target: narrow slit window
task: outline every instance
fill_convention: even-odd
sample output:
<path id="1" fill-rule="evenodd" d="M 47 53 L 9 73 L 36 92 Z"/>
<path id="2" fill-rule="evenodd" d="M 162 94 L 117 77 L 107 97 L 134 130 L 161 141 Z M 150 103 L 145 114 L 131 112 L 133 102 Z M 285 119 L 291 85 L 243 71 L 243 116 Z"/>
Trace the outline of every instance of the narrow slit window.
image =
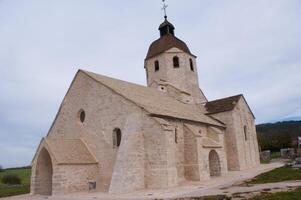
<path id="1" fill-rule="evenodd" d="M 244 131 L 245 141 L 249 140 L 248 139 L 247 130 L 247 126 L 244 126 Z"/>
<path id="2" fill-rule="evenodd" d="M 175 143 L 178 143 L 178 131 L 176 127 L 175 130 Z"/>
<path id="3" fill-rule="evenodd" d="M 119 128 L 115 128 L 113 131 L 113 148 L 116 148 L 120 146 L 121 142 L 122 135 L 121 134 L 121 130 Z"/>
<path id="4" fill-rule="evenodd" d="M 159 71 L 160 66 L 159 65 L 159 61 L 155 61 L 154 65 L 155 63 L 155 71 Z"/>
<path id="5" fill-rule="evenodd" d="M 190 57 L 190 67 L 191 71 L 194 71 L 194 68 L 193 61 Z"/>
<path id="6" fill-rule="evenodd" d="M 179 61 L 179 57 L 175 56 L 174 58 L 173 56 L 173 64 L 174 68 L 179 68 L 180 66 Z"/>

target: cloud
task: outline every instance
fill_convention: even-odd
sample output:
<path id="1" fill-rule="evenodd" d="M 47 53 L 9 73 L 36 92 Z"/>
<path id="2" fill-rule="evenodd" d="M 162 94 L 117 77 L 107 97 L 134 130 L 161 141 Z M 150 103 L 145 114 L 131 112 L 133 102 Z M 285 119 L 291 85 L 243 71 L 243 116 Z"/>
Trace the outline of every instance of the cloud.
<path id="1" fill-rule="evenodd" d="M 1 78 L 0 91 L 1 95 L 0 102 L 1 107 L 0 118 L 0 164 L 6 167 L 28 165 L 41 138 L 46 135 L 60 104 L 78 68 L 145 85 L 144 60 L 149 44 L 158 37 L 158 27 L 162 20 L 161 2 L 138 0 L 120 2 L 89 0 L 44 1 L 34 0 L 23 1 L 9 0 L 1 0 L 0 5 L 0 70 Z M 245 95 L 257 118 L 257 123 L 280 119 L 290 116 L 301 115 L 300 105 L 301 99 L 299 75 L 301 71 L 301 37 L 301 2 L 297 0 L 273 0 L 215 1 L 210 0 L 200 1 L 169 1 L 168 15 L 170 21 L 176 26 L 176 35 L 187 43 L 193 53 L 198 56 L 198 70 L 201 87 L 210 100 L 240 93 Z"/>

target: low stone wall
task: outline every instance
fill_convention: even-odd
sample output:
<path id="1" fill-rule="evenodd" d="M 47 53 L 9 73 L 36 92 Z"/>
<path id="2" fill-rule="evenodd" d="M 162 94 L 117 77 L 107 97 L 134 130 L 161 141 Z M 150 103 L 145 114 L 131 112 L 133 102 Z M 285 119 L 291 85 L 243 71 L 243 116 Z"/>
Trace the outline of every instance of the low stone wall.
<path id="1" fill-rule="evenodd" d="M 281 158 L 286 159 L 290 159 L 294 157 L 295 155 L 295 150 L 292 148 L 289 148 L 285 149 L 281 149 L 280 153 L 281 151 Z"/>
<path id="2" fill-rule="evenodd" d="M 271 158 L 271 151 L 269 150 L 264 151 L 260 152 L 260 159 L 263 161 L 269 161 Z"/>

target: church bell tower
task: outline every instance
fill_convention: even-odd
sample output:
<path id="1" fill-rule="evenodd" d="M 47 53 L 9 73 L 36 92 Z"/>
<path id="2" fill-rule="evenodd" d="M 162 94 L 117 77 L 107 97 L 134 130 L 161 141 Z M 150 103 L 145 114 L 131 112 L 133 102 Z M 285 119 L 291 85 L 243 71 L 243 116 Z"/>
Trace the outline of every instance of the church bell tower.
<path id="1" fill-rule="evenodd" d="M 191 104 L 199 104 L 207 102 L 206 98 L 199 87 L 198 79 L 198 75 L 196 63 L 196 56 L 192 54 L 186 44 L 175 36 L 175 26 L 167 20 L 167 16 L 165 14 L 165 21 L 159 26 L 160 38 L 155 41 L 150 45 L 145 61 L 145 67 L 148 87 L 153 87 L 163 92 L 165 92 L 184 103 Z"/>

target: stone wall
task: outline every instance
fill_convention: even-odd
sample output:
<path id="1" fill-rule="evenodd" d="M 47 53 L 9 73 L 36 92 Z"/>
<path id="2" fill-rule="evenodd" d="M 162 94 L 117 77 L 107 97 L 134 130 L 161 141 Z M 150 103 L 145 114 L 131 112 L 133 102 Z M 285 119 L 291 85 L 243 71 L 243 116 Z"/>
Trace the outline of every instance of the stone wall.
<path id="1" fill-rule="evenodd" d="M 147 118 L 144 121 L 144 135 L 145 139 L 146 159 L 146 167 L 147 171 L 146 180 L 146 188 L 165 188 L 175 186 L 178 184 L 177 176 L 177 172 L 175 164 L 175 155 L 173 150 L 175 145 L 171 141 L 174 137 L 170 136 L 173 134 L 173 129 L 168 121 L 160 118 L 153 118 L 157 120 L 155 121 L 151 120 Z"/>
<path id="2" fill-rule="evenodd" d="M 255 167 L 260 164 L 259 157 L 259 153 L 255 123 L 253 116 L 248 107 L 246 102 L 245 102 L 244 98 L 240 98 L 234 110 L 220 113 L 212 114 L 212 116 L 220 120 L 226 124 L 227 128 L 226 127 L 225 139 L 226 149 L 228 168 L 230 170 L 242 170 Z M 247 137 L 247 141 L 245 138 L 244 130 L 246 125 Z"/>
<path id="3" fill-rule="evenodd" d="M 166 82 L 183 91 L 187 92 L 191 95 L 193 100 L 193 101 L 189 103 L 199 103 L 206 102 L 206 98 L 204 97 L 203 93 L 200 92 L 198 80 L 198 74 L 195 57 L 192 56 L 182 51 L 177 48 L 171 48 L 171 49 L 155 57 L 149 59 L 145 61 L 145 67 L 147 75 L 147 82 L 150 87 L 153 81 L 160 82 L 162 80 Z M 178 55 L 180 62 L 180 68 L 173 68 L 173 57 Z M 160 63 L 160 67 L 159 71 L 155 71 L 154 64 L 157 59 Z M 193 61 L 194 71 L 191 71 L 190 66 L 190 58 Z"/>
<path id="4" fill-rule="evenodd" d="M 221 175 L 225 175 L 227 171 L 227 163 L 225 151 L 225 145 L 231 169 L 243 169 L 247 166 L 253 166 L 257 163 L 256 156 L 256 147 L 258 149 L 254 124 L 244 102 L 238 102 L 237 109 L 231 112 L 213 115 L 227 123 L 226 138 L 222 129 L 216 131 L 207 125 L 201 123 L 189 122 L 176 119 L 154 117 L 130 101 L 80 71 L 73 82 L 63 102 L 56 118 L 48 134 L 48 139 L 81 139 L 86 145 L 98 164 L 71 164 L 59 165 L 53 163 L 52 193 L 56 194 L 89 190 L 89 182 L 96 182 L 96 190 L 113 193 L 124 193 L 146 188 L 151 189 L 173 187 L 186 180 L 200 181 L 209 179 L 210 175 L 209 160 L 209 153 L 213 150 L 218 154 Z M 115 128 L 120 128 L 122 136 L 120 146 L 114 146 L 113 141 L 113 132 Z M 219 146 L 206 147 L 202 144 L 204 138 L 210 138 Z M 242 129 L 246 124 L 248 132 L 248 141 L 243 138 Z M 79 116 L 80 111 L 85 111 L 85 120 L 81 122 Z M 38 182 L 33 181 L 33 187 L 37 186 Z M 37 166 L 34 160 L 33 170 Z"/>
<path id="5" fill-rule="evenodd" d="M 174 120 L 168 119 L 169 125 L 169 142 L 170 140 L 168 147 L 169 151 L 174 154 L 169 156 L 170 161 L 174 159 L 177 171 L 176 176 L 177 174 L 178 183 L 189 180 L 192 181 L 205 181 L 210 178 L 209 159 L 209 153 L 212 148 L 208 148 L 204 148 L 202 138 L 205 138 L 209 135 L 215 139 L 216 143 L 221 145 L 217 149 L 213 147 L 217 151 L 220 162 L 221 168 L 221 175 L 225 175 L 227 172 L 227 163 L 225 151 L 224 138 L 224 131 L 219 129 L 218 134 L 208 130 L 209 126 L 199 123 L 190 122 L 178 120 Z M 177 136 L 177 139 L 174 138 Z"/>
<path id="6" fill-rule="evenodd" d="M 244 99 L 245 98 L 240 98 L 233 112 L 235 128 L 236 129 L 238 154 L 240 165 L 240 170 L 249 169 L 255 167 L 256 167 L 260 164 L 259 151 L 256 131 L 254 118 L 247 104 Z"/>
<path id="7" fill-rule="evenodd" d="M 236 131 L 234 123 L 234 120 L 233 113 L 230 111 L 226 112 L 224 112 L 211 115 L 214 117 L 225 123 L 227 127 L 226 129 L 225 138 L 225 148 L 227 156 L 228 169 L 231 170 L 240 170 L 240 168 L 238 154 Z"/>
<path id="8" fill-rule="evenodd" d="M 195 133 L 191 130 L 186 127 L 185 126 L 184 133 L 184 156 L 185 160 L 184 164 L 185 176 L 186 180 L 200 181 L 200 163 L 201 159 L 199 159 L 200 150 L 199 145 L 201 145 L 199 140 L 201 139 L 197 137 L 196 137 Z"/>
<path id="9" fill-rule="evenodd" d="M 207 180 L 210 176 L 210 174 L 209 155 L 211 151 L 215 151 L 217 153 L 219 161 L 220 169 L 220 176 L 224 176 L 226 175 L 228 171 L 227 164 L 227 160 L 226 155 L 224 149 L 225 148 L 204 148 L 203 151 L 202 155 L 205 163 L 205 170 L 204 177 L 208 176 L 207 177 Z"/>
<path id="10" fill-rule="evenodd" d="M 98 169 L 98 165 L 96 164 L 86 164 L 84 165 L 57 165 L 54 167 L 53 180 L 52 188 L 53 194 L 66 194 L 74 192 L 88 192 L 89 190 L 89 182 L 96 182 L 96 187 L 98 183 L 96 181 L 97 174 L 99 170 Z"/>
<path id="11" fill-rule="evenodd" d="M 127 121 L 125 125 L 125 129 L 123 132 L 122 140 L 119 148 L 116 162 L 114 167 L 112 179 L 109 192 L 112 193 L 123 193 L 130 192 L 134 190 L 145 189 L 145 157 L 144 138 L 142 128 L 142 115 L 133 114 L 129 114 Z"/>
<path id="12" fill-rule="evenodd" d="M 214 127 L 206 126 L 206 128 L 201 130 L 201 141 L 199 158 L 202 162 L 202 165 L 200 165 L 201 169 L 200 168 L 201 174 L 200 173 L 201 180 L 206 180 L 210 179 L 210 163 L 209 165 L 210 160 L 209 156 L 211 151 L 217 152 L 219 168 L 220 172 L 218 176 L 223 176 L 227 174 L 228 170 L 226 152 L 225 141 L 225 137 L 226 133 L 224 130 L 215 128 Z M 206 138 L 209 138 L 215 142 L 218 146 L 211 146 L 204 145 L 204 141 L 208 139 Z"/>
<path id="13" fill-rule="evenodd" d="M 113 130 L 116 128 L 120 128 L 122 133 L 125 129 L 125 125 L 128 113 L 142 113 L 141 109 L 136 106 L 122 97 L 116 94 L 111 90 L 95 81 L 80 71 L 76 77 L 63 102 L 60 110 L 48 137 L 51 138 L 65 138 L 63 139 L 81 138 L 87 145 L 89 149 L 96 158 L 99 163 L 97 177 L 97 189 L 100 191 L 108 191 L 110 186 L 113 170 L 118 150 L 117 148 L 113 148 Z M 85 110 L 86 116 L 84 123 L 80 122 L 78 114 L 79 110 Z"/>
<path id="14" fill-rule="evenodd" d="M 95 157 L 98 162 L 97 172 L 94 178 L 97 183 L 97 191 L 126 192 L 137 189 L 148 188 L 160 188 L 169 187 L 177 185 L 177 172 L 174 160 L 171 156 L 174 152 L 167 148 L 171 143 L 169 135 L 169 131 L 164 130 L 159 122 L 149 117 L 147 113 L 133 103 L 122 97 L 110 89 L 95 81 L 80 71 L 75 79 L 64 100 L 53 125 L 49 133 L 48 138 L 58 138 L 70 139 L 81 138 Z M 122 135 L 121 141 L 138 136 L 137 140 L 130 140 L 134 143 L 121 142 L 120 147 L 114 149 L 112 136 L 114 128 L 120 128 Z M 84 110 L 86 114 L 84 123 L 79 122 L 79 110 Z M 139 116 L 140 122 L 129 122 L 130 116 Z M 141 146 L 141 151 L 136 151 L 130 150 L 137 146 Z M 134 177 L 134 173 L 135 169 L 139 171 L 139 176 Z M 123 181 L 119 181 L 120 174 L 125 175 Z M 128 158 L 127 163 L 121 160 Z M 134 170 L 133 165 L 138 165 Z M 59 187 L 54 191 L 59 191 Z M 72 187 L 67 187 L 72 191 Z M 123 174 L 124 170 L 128 173 Z M 128 184 L 128 187 L 123 187 Z M 112 179 L 113 176 L 117 177 Z"/>
<path id="15" fill-rule="evenodd" d="M 89 182 L 96 182 L 96 179 L 98 171 L 98 164 L 58 164 L 47 143 L 46 143 L 44 139 L 40 145 L 34 160 L 32 164 L 31 185 L 31 194 L 48 195 L 66 194 L 72 192 L 89 191 Z"/>

